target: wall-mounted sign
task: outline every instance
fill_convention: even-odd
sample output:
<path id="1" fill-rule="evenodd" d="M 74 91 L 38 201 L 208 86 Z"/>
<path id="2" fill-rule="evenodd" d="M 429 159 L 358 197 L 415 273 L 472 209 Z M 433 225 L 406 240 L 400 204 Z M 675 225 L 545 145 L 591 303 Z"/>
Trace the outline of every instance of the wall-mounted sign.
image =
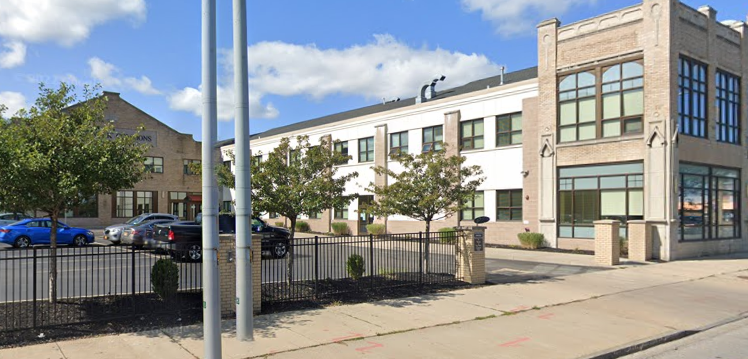
<path id="1" fill-rule="evenodd" d="M 137 136 L 137 142 L 141 144 L 148 144 L 154 147 L 157 147 L 157 133 L 154 131 L 140 131 Z M 109 134 L 109 138 L 112 139 L 117 137 L 121 135 L 133 135 L 138 132 L 134 130 L 124 129 L 115 129 L 114 132 Z"/>
<path id="2" fill-rule="evenodd" d="M 484 251 L 484 232 L 481 231 L 477 231 L 473 233 L 474 252 L 480 252 Z"/>

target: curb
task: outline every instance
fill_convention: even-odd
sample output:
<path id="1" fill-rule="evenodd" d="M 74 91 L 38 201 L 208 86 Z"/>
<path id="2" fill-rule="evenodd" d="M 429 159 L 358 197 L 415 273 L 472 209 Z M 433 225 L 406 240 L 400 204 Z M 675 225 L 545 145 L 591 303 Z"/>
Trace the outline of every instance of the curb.
<path id="1" fill-rule="evenodd" d="M 692 330 L 684 330 L 672 332 L 668 334 L 621 346 L 605 352 L 602 352 L 588 356 L 579 357 L 578 359 L 614 359 L 639 352 L 664 344 L 675 341 L 706 331 L 748 318 L 748 312 L 744 312 L 736 316 L 717 322 Z"/>

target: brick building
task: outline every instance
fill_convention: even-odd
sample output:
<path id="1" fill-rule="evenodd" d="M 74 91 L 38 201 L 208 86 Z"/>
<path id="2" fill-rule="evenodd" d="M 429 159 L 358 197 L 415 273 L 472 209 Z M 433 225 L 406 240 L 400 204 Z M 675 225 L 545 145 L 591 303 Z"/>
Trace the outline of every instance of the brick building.
<path id="1" fill-rule="evenodd" d="M 746 133 L 748 76 L 748 36 L 744 21 L 717 22 L 715 10 L 707 6 L 695 10 L 676 0 L 645 0 L 640 4 L 564 26 L 554 18 L 538 25 L 538 67 L 479 80 L 457 88 L 432 93 L 427 84 L 416 98 L 380 104 L 277 128 L 252 136 L 251 143 L 253 153 L 268 153 L 281 138 L 307 134 L 313 142 L 325 136 L 342 142 L 335 148 L 354 157 L 339 172 L 358 171 L 360 175 L 346 190 L 361 196 L 346 208 L 328 210 L 308 220 L 313 230 L 328 232 L 331 222 L 347 221 L 353 233 L 363 233 L 365 224 L 374 221 L 360 211 L 373 197 L 365 189 L 370 182 L 386 183 L 369 169 L 373 165 L 398 166 L 386 156 L 393 149 L 417 153 L 443 142 L 451 143 L 450 149 L 467 157 L 467 164 L 481 164 L 487 179 L 460 215 L 435 223 L 432 228 L 466 225 L 479 215 L 488 215 L 486 242 L 514 244 L 517 233 L 528 229 L 543 233 L 552 247 L 594 249 L 594 221 L 602 219 L 621 220 L 621 237 L 626 237 L 628 220 L 647 220 L 656 258 L 667 260 L 711 254 L 748 250 L 748 236 L 743 225 L 747 219 L 741 209 L 746 207 Z M 394 215 L 386 220 L 389 233 L 423 231 L 424 224 Z M 224 152 L 234 147 L 230 141 L 221 148 Z M 227 190 L 224 201 L 232 200 Z"/>

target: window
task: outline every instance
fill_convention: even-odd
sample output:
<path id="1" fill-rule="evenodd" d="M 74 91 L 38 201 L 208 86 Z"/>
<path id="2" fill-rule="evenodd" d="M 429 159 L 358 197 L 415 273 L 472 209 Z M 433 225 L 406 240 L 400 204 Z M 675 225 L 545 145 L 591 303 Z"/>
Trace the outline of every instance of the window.
<path id="1" fill-rule="evenodd" d="M 694 60 L 681 56 L 678 65 L 678 82 L 679 88 L 678 105 L 679 119 L 678 117 L 679 132 L 688 135 L 705 138 L 707 137 L 706 125 L 707 111 L 707 84 L 706 66 Z"/>
<path id="2" fill-rule="evenodd" d="M 390 146 L 389 155 L 404 154 L 408 154 L 408 131 L 390 134 Z"/>
<path id="3" fill-rule="evenodd" d="M 296 150 L 292 149 L 290 150 L 289 151 L 289 164 L 298 163 L 300 163 L 301 159 L 301 154 L 299 150 Z"/>
<path id="4" fill-rule="evenodd" d="M 602 137 L 617 137 L 623 134 L 642 132 L 643 98 L 643 67 L 641 61 L 634 61 L 602 68 Z"/>
<path id="5" fill-rule="evenodd" d="M 183 173 L 186 175 L 195 175 L 196 173 L 192 171 L 191 165 L 195 166 L 200 164 L 202 162 L 199 160 L 189 160 L 185 159 L 184 161 L 183 159 Z"/>
<path id="6" fill-rule="evenodd" d="M 479 149 L 484 148 L 484 122 L 483 118 L 478 120 L 466 121 L 461 123 L 461 129 L 460 127 L 461 137 L 460 142 L 462 150 Z"/>
<path id="7" fill-rule="evenodd" d="M 279 218 L 279 217 L 278 213 L 272 212 L 271 212 L 268 214 L 269 218 L 273 219 L 275 218 Z"/>
<path id="8" fill-rule="evenodd" d="M 232 201 L 222 201 L 220 212 L 225 213 L 229 213 L 233 212 L 233 208 Z"/>
<path id="9" fill-rule="evenodd" d="M 229 160 L 227 161 L 223 161 L 222 164 L 225 168 L 230 169 L 231 169 L 231 164 L 233 163 Z"/>
<path id="10" fill-rule="evenodd" d="M 479 191 L 474 194 L 473 198 L 467 201 L 461 211 L 461 220 L 473 220 L 479 217 L 484 216 L 484 195 L 483 191 Z"/>
<path id="11" fill-rule="evenodd" d="M 98 218 L 98 197 L 95 195 L 90 198 L 82 200 L 80 204 L 73 208 L 68 209 L 65 213 L 65 217 L 71 218 Z"/>
<path id="12" fill-rule="evenodd" d="M 616 137 L 627 134 L 643 132 L 643 122 L 642 118 L 644 106 L 643 80 L 643 60 L 637 60 L 618 64 L 605 66 L 561 77 L 559 84 L 559 142 L 569 142 L 601 138 Z"/>
<path id="13" fill-rule="evenodd" d="M 348 206 L 347 204 L 340 208 L 336 208 L 334 212 L 334 218 L 336 219 L 340 219 L 347 220 L 348 218 Z"/>
<path id="14" fill-rule="evenodd" d="M 716 141 L 734 144 L 740 144 L 740 129 L 741 113 L 740 115 L 741 103 L 740 78 L 722 71 L 717 71 L 716 78 L 716 104 L 718 113 L 717 116 Z"/>
<path id="15" fill-rule="evenodd" d="M 198 192 L 169 192 L 169 202 L 168 206 L 170 214 L 177 216 L 181 219 L 194 220 L 196 215 L 201 212 L 202 204 L 201 194 Z"/>
<path id="16" fill-rule="evenodd" d="M 343 161 L 339 164 L 347 164 L 349 161 L 348 145 L 348 141 L 342 141 L 340 142 L 336 142 L 334 145 L 334 151 L 341 154 L 346 157 L 345 161 Z"/>
<path id="17" fill-rule="evenodd" d="M 496 142 L 498 146 L 504 146 L 522 144 L 522 113 L 515 113 L 513 114 L 500 115 L 496 117 L 497 138 Z"/>
<path id="18" fill-rule="evenodd" d="M 322 212 L 317 212 L 309 215 L 309 219 L 321 219 L 322 217 Z"/>
<path id="19" fill-rule="evenodd" d="M 432 150 L 436 151 L 440 151 L 443 147 L 442 143 L 443 139 L 443 127 L 440 125 L 423 129 L 422 144 L 423 142 L 422 152 L 427 152 Z"/>
<path id="20" fill-rule="evenodd" d="M 626 224 L 628 220 L 639 220 L 644 218 L 643 175 L 643 163 L 638 163 L 575 167 L 559 168 L 559 191 L 558 195 L 559 211 L 559 219 L 558 236 L 566 238 L 594 238 L 594 221 L 602 219 L 609 219 L 621 221 L 620 236 L 625 238 L 627 234 Z"/>
<path id="21" fill-rule="evenodd" d="M 497 221 L 522 221 L 522 189 L 517 189 L 515 190 L 501 190 L 497 191 Z"/>
<path id="22" fill-rule="evenodd" d="M 678 229 L 680 241 L 737 238 L 741 238 L 740 204 L 741 200 L 740 187 L 740 170 L 681 163 L 679 167 L 679 225 Z"/>
<path id="23" fill-rule="evenodd" d="M 374 137 L 368 137 L 370 138 L 359 139 L 358 144 L 359 145 L 358 152 L 359 150 L 358 162 L 369 162 L 374 161 Z"/>
<path id="24" fill-rule="evenodd" d="M 157 206 L 157 192 L 147 191 L 116 191 L 115 200 L 113 204 L 113 217 L 120 218 L 127 218 L 132 217 L 146 213 L 156 212 Z"/>
<path id="25" fill-rule="evenodd" d="M 161 157 L 151 157 L 147 156 L 146 155 L 144 165 L 145 163 L 145 171 L 151 173 L 163 173 L 163 158 Z"/>

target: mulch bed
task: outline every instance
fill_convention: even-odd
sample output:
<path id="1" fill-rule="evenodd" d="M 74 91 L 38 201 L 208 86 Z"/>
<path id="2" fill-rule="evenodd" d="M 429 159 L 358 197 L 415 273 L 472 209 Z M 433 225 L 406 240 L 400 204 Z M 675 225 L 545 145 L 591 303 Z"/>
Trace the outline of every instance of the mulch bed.
<path id="1" fill-rule="evenodd" d="M 497 248 L 518 250 L 531 251 L 538 251 L 560 253 L 573 254 L 590 255 L 594 255 L 594 251 L 584 250 L 577 249 L 573 250 L 554 248 L 544 247 L 536 249 L 530 249 L 517 245 L 506 245 L 486 243 L 485 246 L 491 248 Z"/>
<path id="2" fill-rule="evenodd" d="M 163 302 L 153 294 L 115 297 L 99 297 L 67 300 L 62 298 L 55 306 L 43 301 L 37 301 L 37 328 L 27 328 L 33 326 L 33 305 L 31 301 L 0 304 L 0 347 L 9 347 L 36 344 L 65 339 L 143 331 L 198 323 L 202 321 L 202 293 L 181 293 L 168 302 Z M 27 329 L 12 330 L 25 327 Z"/>

